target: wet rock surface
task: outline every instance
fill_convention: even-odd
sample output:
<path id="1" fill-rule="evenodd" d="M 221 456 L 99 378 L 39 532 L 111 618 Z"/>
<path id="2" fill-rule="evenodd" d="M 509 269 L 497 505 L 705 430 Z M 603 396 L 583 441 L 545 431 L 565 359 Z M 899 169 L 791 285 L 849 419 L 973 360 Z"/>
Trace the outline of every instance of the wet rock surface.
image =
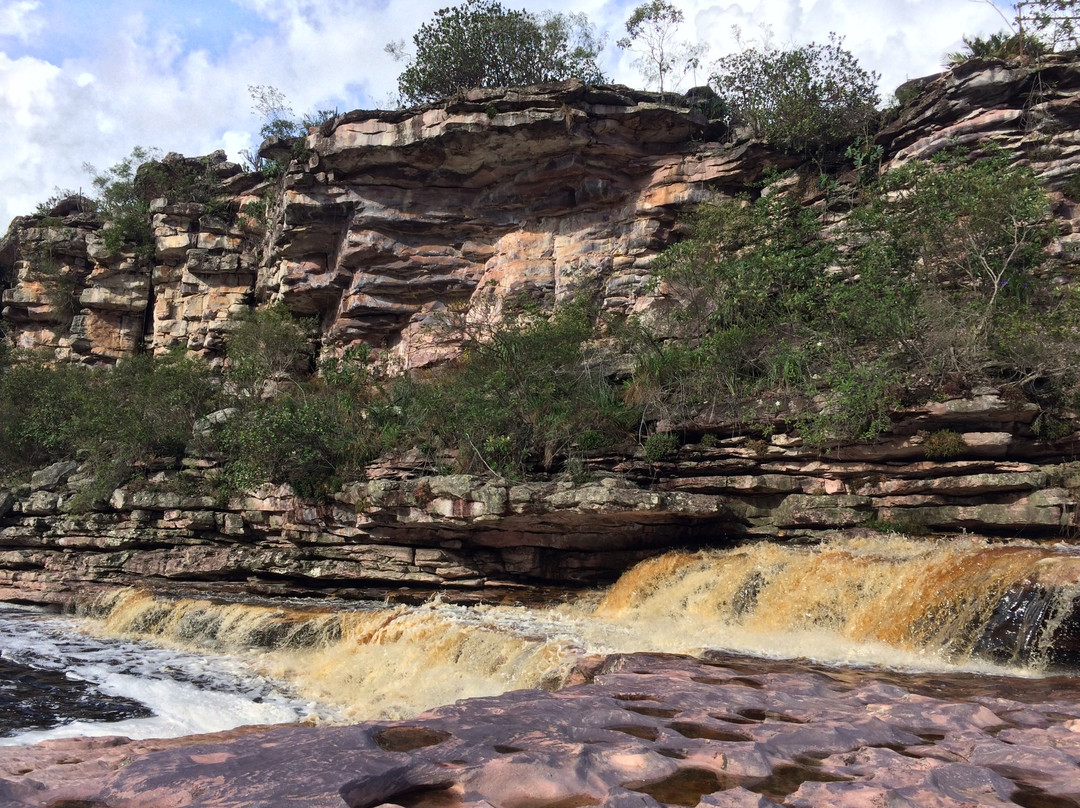
<path id="1" fill-rule="evenodd" d="M 591 682 L 557 692 L 519 691 L 457 703 L 403 722 L 370 722 L 354 726 L 244 728 L 217 735 L 160 741 L 97 739 L 51 741 L 34 747 L 0 749 L 0 798 L 9 806 L 92 805 L 107 808 L 168 806 L 373 808 L 377 806 L 628 806 L 875 806 L 1071 806 L 1080 801 L 1080 687 L 1074 679 L 1012 680 L 966 675 L 908 675 L 821 668 L 719 655 L 700 660 L 633 653 L 594 661 Z"/>
<path id="2" fill-rule="evenodd" d="M 54 726 L 62 721 L 81 720 L 117 721 L 132 718 L 146 717 L 152 714 L 146 706 L 131 700 L 105 694 L 92 685 L 69 677 L 62 672 L 37 669 L 0 658 L 0 737 L 11 735 L 21 730 Z"/>

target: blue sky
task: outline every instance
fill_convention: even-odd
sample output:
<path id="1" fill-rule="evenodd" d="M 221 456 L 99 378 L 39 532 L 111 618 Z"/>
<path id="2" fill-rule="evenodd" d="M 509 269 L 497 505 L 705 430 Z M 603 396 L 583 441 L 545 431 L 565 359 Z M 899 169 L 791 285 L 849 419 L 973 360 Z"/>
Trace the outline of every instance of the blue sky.
<path id="1" fill-rule="evenodd" d="M 451 0 L 0 0 L 0 120 L 7 122 L 0 130 L 0 229 L 14 216 L 28 212 L 57 188 L 87 187 L 86 162 L 103 169 L 138 145 L 197 156 L 223 147 L 235 159 L 241 149 L 257 147 L 259 118 L 252 112 L 248 85 L 263 84 L 281 88 L 297 113 L 320 108 L 376 107 L 391 104 L 400 67 L 382 51 L 387 41 L 410 38 L 418 25 Z M 944 53 L 959 48 L 961 35 L 986 34 L 1004 27 L 1001 17 L 987 0 L 673 0 L 685 12 L 684 38 L 709 45 L 708 58 L 714 59 L 735 50 L 732 25 L 753 39 L 767 26 L 776 44 L 802 44 L 839 33 L 864 66 L 882 74 L 883 97 L 902 81 L 939 70 Z M 584 12 L 609 39 L 603 66 L 614 81 L 643 87 L 629 55 L 613 46 L 637 0 L 502 0 L 505 7 Z"/>

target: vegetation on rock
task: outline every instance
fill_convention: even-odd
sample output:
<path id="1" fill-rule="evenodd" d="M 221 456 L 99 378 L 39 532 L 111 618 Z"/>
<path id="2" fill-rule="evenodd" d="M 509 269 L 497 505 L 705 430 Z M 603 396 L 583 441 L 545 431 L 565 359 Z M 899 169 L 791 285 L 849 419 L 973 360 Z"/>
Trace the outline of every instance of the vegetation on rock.
<path id="1" fill-rule="evenodd" d="M 701 44 L 693 44 L 676 38 L 684 17 L 683 11 L 665 0 L 650 0 L 634 9 L 625 24 L 627 35 L 617 41 L 618 47 L 638 53 L 633 64 L 645 79 L 647 86 L 655 85 L 663 98 L 666 90 L 673 90 L 685 74 L 700 67 L 702 58 L 707 48 Z"/>
<path id="2" fill-rule="evenodd" d="M 604 79 L 596 61 L 602 45 L 584 13 L 542 14 L 506 9 L 496 0 L 466 0 L 457 6 L 440 9 L 431 20 L 422 24 L 412 39 L 415 51 L 398 79 L 399 94 L 407 103 L 415 104 L 433 100 L 475 87 L 523 86 L 574 78 L 598 83 Z M 405 58 L 403 42 L 387 45 L 388 52 L 399 58 Z"/>
<path id="3" fill-rule="evenodd" d="M 889 428 L 888 414 L 909 387 L 940 384 L 948 377 L 1026 383 L 1039 378 L 1045 391 L 1075 394 L 1077 346 L 1067 335 L 1080 321 L 1074 296 L 1053 285 L 1043 271 L 1045 248 L 1053 234 L 1046 195 L 1029 169 L 1014 165 L 999 153 L 976 161 L 954 151 L 930 163 L 912 163 L 863 188 L 863 201 L 841 223 L 829 225 L 791 194 L 767 193 L 756 199 L 736 199 L 703 206 L 692 221 L 692 237 L 666 250 L 655 266 L 661 289 L 680 301 L 656 333 L 640 343 L 635 395 L 652 417 L 702 423 L 772 419 L 761 399 L 775 400 L 784 418 L 797 424 L 808 441 L 817 444 L 871 438 Z"/>
<path id="4" fill-rule="evenodd" d="M 878 116 L 877 74 L 864 69 L 834 34 L 827 44 L 813 43 L 795 49 L 783 50 L 770 47 L 752 47 L 720 59 L 711 83 L 725 103 L 733 126 L 747 126 L 755 137 L 763 138 L 775 146 L 800 152 L 813 152 L 848 143 L 872 130 Z"/>
<path id="5" fill-rule="evenodd" d="M 435 469 L 523 478 L 535 472 L 580 471 L 588 451 L 637 441 L 650 464 L 676 451 L 686 436 L 737 427 L 760 438 L 781 429 L 822 450 L 850 441 L 871 440 L 889 430 L 896 406 L 954 385 L 1008 384 L 1044 407 L 1032 430 L 1044 440 L 1059 438 L 1080 402 L 1080 301 L 1047 249 L 1056 236 L 1049 198 L 1033 171 L 988 146 L 973 155 L 954 148 L 877 176 L 883 149 L 868 137 L 877 121 L 876 79 L 834 38 L 792 50 L 752 48 L 722 60 L 713 81 L 730 121 L 780 149 L 811 158 L 799 170 L 732 198 L 719 193 L 678 224 L 679 238 L 651 264 L 655 292 L 670 304 L 637 321 L 600 321 L 587 300 L 534 309 L 506 299 L 482 327 L 464 319 L 456 338 L 463 354 L 435 371 L 403 377 L 384 373 L 365 347 L 336 356 L 318 343 L 315 322 L 296 318 L 281 304 L 259 308 L 229 331 L 223 373 L 184 356 L 134 356 L 106 373 L 19 356 L 0 355 L 0 471 L 8 472 L 67 458 L 79 459 L 93 472 L 90 500 L 163 459 L 194 455 L 216 461 L 221 492 L 238 493 L 265 481 L 290 484 L 301 495 L 327 495 L 383 454 L 419 450 Z M 492 0 L 471 0 L 438 12 L 413 38 L 418 52 L 400 79 L 402 95 L 417 102 L 478 85 L 526 84 L 571 75 L 595 78 L 596 42 L 584 17 L 508 11 Z M 92 178 L 97 197 L 88 205 L 106 220 L 103 236 L 111 255 L 152 255 L 151 198 L 212 204 L 221 188 L 214 161 L 164 158 L 137 148 L 128 157 Z M 639 47 L 662 93 L 687 62 L 672 38 L 682 12 L 659 0 L 636 8 L 620 47 Z M 252 86 L 266 135 L 299 140 L 306 128 L 274 87 Z M 52 309 L 70 321 L 79 299 L 70 273 L 38 256 L 36 276 Z M 943 460 L 964 452 L 963 437 L 943 430 L 924 443 L 927 458 Z M 1034 46 L 1019 39 L 964 40 L 972 51 L 1011 53 Z M 815 169 L 843 153 L 853 166 L 843 178 Z M 265 216 L 266 199 L 244 208 L 249 216 Z M 622 350 L 620 358 L 601 353 L 597 338 Z"/>

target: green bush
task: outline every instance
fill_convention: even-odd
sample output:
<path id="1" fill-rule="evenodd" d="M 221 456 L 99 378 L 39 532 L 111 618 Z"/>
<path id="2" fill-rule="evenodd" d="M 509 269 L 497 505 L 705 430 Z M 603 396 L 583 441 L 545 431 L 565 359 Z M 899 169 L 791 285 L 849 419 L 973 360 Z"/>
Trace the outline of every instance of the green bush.
<path id="1" fill-rule="evenodd" d="M 861 187 L 856 206 L 843 222 L 825 229 L 817 214 L 783 191 L 758 199 L 731 200 L 702 206 L 689 222 L 690 237 L 666 250 L 653 265 L 659 288 L 680 302 L 651 330 L 639 329 L 632 346 L 639 359 L 627 395 L 645 409 L 647 419 L 710 423 L 787 420 L 810 444 L 822 447 L 872 438 L 890 428 L 889 413 L 909 388 L 954 377 L 1000 383 L 1036 380 L 1056 391 L 1043 406 L 1064 409 L 1080 384 L 1080 358 L 1075 337 L 1080 324 L 1080 300 L 1048 281 L 1046 248 L 1054 234 L 1046 194 L 1031 173 L 992 151 L 976 161 L 954 151 L 928 163 L 913 163 Z"/>
<path id="2" fill-rule="evenodd" d="M 600 368 L 591 365 L 584 348 L 593 331 L 592 314 L 580 303 L 559 307 L 549 318 L 533 310 L 514 315 L 490 333 L 467 335 L 467 352 L 460 362 L 426 383 L 410 385 L 401 403 L 405 433 L 414 440 L 457 453 L 459 470 L 490 472 L 518 479 L 533 469 L 554 470 L 586 440 L 593 446 L 627 437 L 637 415 L 625 405 Z"/>
<path id="3" fill-rule="evenodd" d="M 680 444 L 678 436 L 673 433 L 654 433 L 649 435 L 644 444 L 644 455 L 646 460 L 651 463 L 655 463 L 678 450 Z"/>
<path id="4" fill-rule="evenodd" d="M 927 458 L 933 460 L 947 460 L 962 455 L 967 449 L 966 441 L 962 435 L 950 430 L 939 430 L 929 435 L 923 445 L 924 453 Z"/>
<path id="5" fill-rule="evenodd" d="M 950 66 L 957 66 L 969 60 L 989 58 L 1008 60 L 1013 59 L 1038 57 L 1046 54 L 1049 49 L 1041 40 L 1031 35 L 1007 32 L 996 32 L 986 37 L 978 36 L 972 37 L 964 36 L 962 40 L 964 45 L 963 50 L 949 54 L 947 58 Z"/>
<path id="6" fill-rule="evenodd" d="M 313 395 L 288 393 L 249 404 L 229 418 L 217 436 L 217 447 L 225 459 L 224 481 L 228 492 L 237 493 L 250 489 L 263 482 L 287 483 L 301 496 L 324 495 L 334 489 L 339 481 L 341 444 L 352 437 L 345 432 L 346 426 L 335 406 L 337 402 Z"/>
<path id="7" fill-rule="evenodd" d="M 7 470 L 31 468 L 64 459 L 76 459 L 87 464 L 95 476 L 88 498 L 103 498 L 133 474 L 137 466 L 156 457 L 182 455 L 191 441 L 194 422 L 215 407 L 218 385 L 205 364 L 176 354 L 160 358 L 142 355 L 121 362 L 115 368 L 94 370 L 76 365 L 49 366 L 24 359 L 4 370 L 0 380 L 0 466 Z"/>
<path id="8" fill-rule="evenodd" d="M 808 445 L 823 448 L 838 446 L 851 441 L 867 441 L 889 431 L 892 422 L 890 416 L 899 404 L 901 379 L 899 371 L 887 360 L 867 360 L 857 363 L 844 356 L 822 376 L 818 387 L 826 392 L 827 401 L 821 410 L 805 414 L 798 419 L 799 429 Z"/>
<path id="9" fill-rule="evenodd" d="M 82 425 L 89 410 L 92 386 L 96 375 L 87 368 L 68 365 L 54 367 L 25 359 L 7 368 L 0 377 L 0 461 L 5 469 L 32 468 L 75 456 L 83 438 Z"/>
<path id="10" fill-rule="evenodd" d="M 763 138 L 776 147 L 801 152 L 813 152 L 835 147 L 851 141 L 873 128 L 878 116 L 877 75 L 862 68 L 853 54 L 843 48 L 843 40 L 831 34 L 828 44 L 813 43 L 796 49 L 750 48 L 721 59 L 710 82 L 730 112 L 732 124 L 747 126 L 756 137 Z"/>
<path id="11" fill-rule="evenodd" d="M 226 377 L 239 396 L 258 397 L 269 391 L 265 388 L 273 383 L 287 382 L 306 378 L 314 368 L 313 322 L 309 320 L 297 320 L 280 302 L 250 312 L 240 319 L 238 327 L 229 335 L 226 346 Z"/>
<path id="12" fill-rule="evenodd" d="M 416 51 L 397 81 L 402 99 L 414 104 L 432 100 L 476 87 L 526 86 L 576 77 L 593 83 L 603 79 L 596 61 L 601 46 L 584 14 L 555 14 L 537 15 L 527 11 L 508 10 L 495 0 L 467 0 L 459 5 L 438 10 L 433 19 L 422 24 L 412 39 Z M 403 43 L 392 43 L 387 49 L 394 57 L 403 58 Z"/>

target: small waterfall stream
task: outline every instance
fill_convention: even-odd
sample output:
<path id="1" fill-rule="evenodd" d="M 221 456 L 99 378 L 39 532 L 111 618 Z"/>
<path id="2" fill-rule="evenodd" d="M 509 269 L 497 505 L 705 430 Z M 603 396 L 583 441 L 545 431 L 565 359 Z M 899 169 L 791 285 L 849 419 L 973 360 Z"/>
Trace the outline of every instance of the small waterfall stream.
<path id="1" fill-rule="evenodd" d="M 310 712 L 332 720 L 406 717 L 454 700 L 523 688 L 560 688 L 589 655 L 642 651 L 696 654 L 712 651 L 883 669 L 1034 677 L 1080 670 L 1080 546 L 994 543 L 962 537 L 933 540 L 880 536 L 804 546 L 760 543 L 732 550 L 666 554 L 637 565 L 607 590 L 545 607 L 498 605 L 462 606 L 435 599 L 421 606 L 377 604 L 314 604 L 293 608 L 222 603 L 194 599 L 164 600 L 136 590 L 118 591 L 84 608 L 83 628 L 102 642 L 150 642 L 173 653 L 227 654 L 264 681 L 284 683 L 278 689 Z M 306 711 L 298 708 L 267 720 L 295 720 Z"/>

